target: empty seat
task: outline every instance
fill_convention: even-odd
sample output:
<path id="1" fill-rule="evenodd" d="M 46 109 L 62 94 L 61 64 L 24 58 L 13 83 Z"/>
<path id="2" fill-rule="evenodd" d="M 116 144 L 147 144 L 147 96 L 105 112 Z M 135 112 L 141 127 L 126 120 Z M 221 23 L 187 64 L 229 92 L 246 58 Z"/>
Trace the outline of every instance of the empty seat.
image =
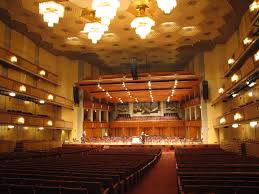
<path id="1" fill-rule="evenodd" d="M 0 184 L 0 193 L 3 194 L 10 194 L 9 187 L 7 184 Z"/>
<path id="2" fill-rule="evenodd" d="M 36 186 L 35 189 L 35 194 L 58 194 L 62 193 L 60 192 L 60 188 L 58 187 L 54 187 L 40 186 Z"/>
<path id="3" fill-rule="evenodd" d="M 62 188 L 61 190 L 61 194 L 88 194 L 87 189 L 79 188 Z"/>
<path id="4" fill-rule="evenodd" d="M 9 186 L 11 194 L 34 194 L 33 186 L 31 185 L 11 185 Z"/>

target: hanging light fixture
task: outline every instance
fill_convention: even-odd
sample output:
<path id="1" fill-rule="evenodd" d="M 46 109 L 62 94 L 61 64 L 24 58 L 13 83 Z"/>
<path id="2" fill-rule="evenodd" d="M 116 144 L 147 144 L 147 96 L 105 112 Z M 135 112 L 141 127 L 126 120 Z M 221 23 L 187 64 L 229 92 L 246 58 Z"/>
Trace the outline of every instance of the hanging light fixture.
<path id="1" fill-rule="evenodd" d="M 131 27 L 134 28 L 135 28 L 136 34 L 137 34 L 142 38 L 140 39 L 145 39 L 149 33 L 150 33 L 153 26 L 155 26 L 155 21 L 149 17 L 147 16 L 145 16 L 145 9 L 149 7 L 146 5 L 141 5 L 137 7 L 137 9 L 139 12 L 139 16 L 134 19 L 131 23 Z"/>
<path id="2" fill-rule="evenodd" d="M 177 5 L 177 4 L 176 0 L 157 0 L 157 4 L 160 9 L 166 14 L 170 14 L 170 13 Z"/>
<path id="3" fill-rule="evenodd" d="M 87 23 L 85 26 L 83 31 L 86 33 L 88 33 L 88 39 L 91 39 L 93 44 L 96 44 L 101 38 L 105 31 L 106 31 L 105 26 L 104 27 L 101 23 L 97 22 L 92 22 L 94 23 Z"/>
<path id="4" fill-rule="evenodd" d="M 95 12 L 96 17 L 100 18 L 101 20 L 101 24 L 106 25 L 104 26 L 109 26 L 111 20 L 116 16 L 117 10 L 120 6 L 120 0 L 94 0 L 92 5 L 92 9 L 96 11 Z"/>
<path id="5" fill-rule="evenodd" d="M 49 27 L 53 27 L 55 25 L 53 24 L 58 24 L 60 18 L 64 17 L 64 6 L 53 1 L 46 1 L 48 2 L 43 2 L 39 3 L 39 13 L 43 15 L 43 18 L 44 22 L 47 22 Z"/>

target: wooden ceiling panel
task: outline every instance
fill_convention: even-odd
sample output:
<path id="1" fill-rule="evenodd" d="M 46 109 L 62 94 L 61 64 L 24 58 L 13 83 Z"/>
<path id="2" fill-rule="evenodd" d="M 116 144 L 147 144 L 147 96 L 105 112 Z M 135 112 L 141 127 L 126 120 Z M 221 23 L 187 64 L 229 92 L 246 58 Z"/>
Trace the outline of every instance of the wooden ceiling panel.
<path id="1" fill-rule="evenodd" d="M 100 99 L 104 99 L 110 102 L 116 103 L 120 102 L 120 98 L 124 102 L 133 102 L 137 101 L 142 102 L 151 102 L 151 95 L 152 94 L 154 101 L 166 101 L 169 96 L 171 100 L 175 100 L 180 101 L 186 96 L 192 93 L 198 88 L 199 84 L 199 78 L 193 74 L 187 73 L 174 73 L 176 72 L 170 74 L 153 76 L 149 74 L 140 74 L 138 80 L 133 80 L 129 78 L 125 79 L 125 76 L 121 75 L 106 76 L 106 78 L 103 77 L 96 80 L 82 80 L 78 83 L 79 87 L 86 91 L 90 95 L 96 98 Z M 171 95 L 173 89 L 174 91 L 173 97 Z M 149 80 L 151 84 L 149 89 Z M 150 90 L 152 93 L 150 94 Z"/>

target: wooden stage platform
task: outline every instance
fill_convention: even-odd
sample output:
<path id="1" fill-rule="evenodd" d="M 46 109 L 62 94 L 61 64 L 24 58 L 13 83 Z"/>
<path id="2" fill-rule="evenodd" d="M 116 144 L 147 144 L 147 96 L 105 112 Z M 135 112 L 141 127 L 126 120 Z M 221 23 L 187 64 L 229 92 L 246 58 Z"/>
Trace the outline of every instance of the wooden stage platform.
<path id="1" fill-rule="evenodd" d="M 166 145 L 157 145 L 159 144 L 153 145 L 146 145 L 141 144 L 135 145 L 117 144 L 97 144 L 99 143 L 92 144 L 86 143 L 84 144 L 76 143 L 74 144 L 64 144 L 63 146 L 69 145 L 70 146 L 88 147 L 98 147 L 102 149 L 109 148 L 114 148 L 131 147 L 135 147 L 133 148 L 142 147 L 153 147 L 160 148 L 164 151 L 168 151 L 173 150 L 176 148 L 184 147 L 188 148 L 197 147 L 201 148 L 206 147 L 213 147 L 218 148 L 219 146 L 219 144 L 184 144 Z"/>

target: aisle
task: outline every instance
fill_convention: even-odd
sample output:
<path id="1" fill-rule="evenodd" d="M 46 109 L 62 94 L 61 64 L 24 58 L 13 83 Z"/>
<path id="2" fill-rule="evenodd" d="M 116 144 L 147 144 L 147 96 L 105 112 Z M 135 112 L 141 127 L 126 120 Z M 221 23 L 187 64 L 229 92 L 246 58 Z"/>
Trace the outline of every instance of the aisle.
<path id="1" fill-rule="evenodd" d="M 176 171 L 174 153 L 172 152 L 164 152 L 162 155 L 160 160 L 141 181 L 141 182 L 132 189 L 128 194 L 160 194 L 158 193 L 165 194 L 177 194 L 177 182 Z"/>

